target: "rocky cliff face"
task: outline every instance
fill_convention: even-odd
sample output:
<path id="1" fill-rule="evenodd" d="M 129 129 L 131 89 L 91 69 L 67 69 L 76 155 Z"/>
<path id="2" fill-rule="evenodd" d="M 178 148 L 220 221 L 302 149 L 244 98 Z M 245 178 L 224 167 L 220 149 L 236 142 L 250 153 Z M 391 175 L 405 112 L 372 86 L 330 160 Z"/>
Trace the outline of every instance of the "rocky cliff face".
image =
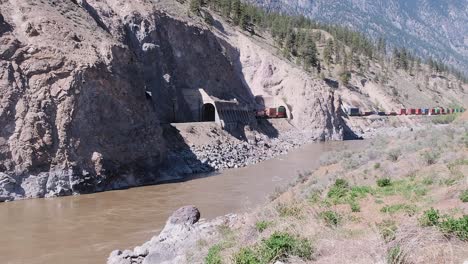
<path id="1" fill-rule="evenodd" d="M 321 138 L 341 138 L 339 101 L 324 85 L 313 82 L 297 69 L 287 75 L 278 75 L 272 67 L 279 62 L 282 68 L 289 66 L 277 58 L 262 66 L 262 71 L 272 69 L 264 75 L 243 70 L 249 63 L 244 47 L 232 38 L 238 34 L 233 30 L 226 36 L 221 22 L 211 30 L 198 20 L 186 16 L 187 6 L 174 1 L 94 1 L 90 0 L 70 1 L 10 1 L 0 2 L 0 159 L 0 201 L 14 199 L 84 193 L 152 183 L 158 180 L 158 170 L 165 157 L 165 147 L 160 124 L 172 121 L 175 101 L 178 105 L 178 114 L 189 116 L 181 90 L 204 88 L 209 95 L 224 99 L 234 99 L 252 105 L 254 92 L 277 87 L 266 83 L 279 82 L 282 77 L 291 79 L 300 74 L 312 102 L 298 107 L 293 114 L 310 113 L 313 118 L 298 119 L 298 125 L 316 129 Z M 303 95 L 297 90 L 291 98 L 283 85 L 275 94 L 283 94 L 294 103 Z M 265 77 L 263 85 L 254 81 Z M 270 52 L 268 58 L 275 58 Z"/>

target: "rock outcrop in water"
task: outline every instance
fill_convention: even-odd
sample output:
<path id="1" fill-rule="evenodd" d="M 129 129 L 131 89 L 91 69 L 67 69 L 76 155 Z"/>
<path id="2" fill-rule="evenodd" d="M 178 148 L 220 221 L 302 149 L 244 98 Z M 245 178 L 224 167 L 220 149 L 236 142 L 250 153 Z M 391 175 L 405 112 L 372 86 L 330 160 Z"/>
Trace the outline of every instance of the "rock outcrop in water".
<path id="1" fill-rule="evenodd" d="M 167 221 L 166 225 L 159 235 L 154 237 L 149 241 L 141 246 L 136 247 L 133 251 L 129 250 L 122 251 L 118 250 L 112 252 L 108 259 L 108 264 L 155 264 L 190 263 L 186 256 L 187 251 L 195 247 L 201 239 L 212 236 L 220 225 L 228 226 L 236 219 L 236 215 L 230 215 L 218 218 L 209 222 L 203 221 L 199 222 L 200 217 L 200 213 L 198 209 L 192 206 L 187 206 L 181 208 L 174 212 L 172 216 Z"/>
<path id="2" fill-rule="evenodd" d="M 245 70 L 249 61 L 244 55 L 252 47 L 266 55 L 271 60 L 262 64 L 265 69 L 274 68 L 274 64 L 281 64 L 282 69 L 291 66 L 259 46 L 228 26 L 210 29 L 197 20 L 186 16 L 186 6 L 174 1 L 95 1 L 91 0 L 69 1 L 25 1 L 1 1 L 0 41 L 0 201 L 27 198 L 85 193 L 153 183 L 159 180 L 159 169 L 166 156 L 160 123 L 171 122 L 174 101 L 179 102 L 179 111 L 183 116 L 188 107 L 182 95 L 182 89 L 197 89 L 202 87 L 212 96 L 222 99 L 235 99 L 246 104 L 254 104 L 253 95 L 282 76 L 273 71 L 263 77 L 263 83 L 254 83 Z M 314 82 L 297 68 L 287 77 L 294 80 L 299 75 L 301 89 L 294 92 L 293 101 L 302 96 L 302 89 L 314 100 L 310 103 L 299 105 L 293 112 L 310 116 L 297 119 L 300 126 L 315 129 L 323 139 L 341 139 L 343 133 L 339 101 L 324 83 Z"/>

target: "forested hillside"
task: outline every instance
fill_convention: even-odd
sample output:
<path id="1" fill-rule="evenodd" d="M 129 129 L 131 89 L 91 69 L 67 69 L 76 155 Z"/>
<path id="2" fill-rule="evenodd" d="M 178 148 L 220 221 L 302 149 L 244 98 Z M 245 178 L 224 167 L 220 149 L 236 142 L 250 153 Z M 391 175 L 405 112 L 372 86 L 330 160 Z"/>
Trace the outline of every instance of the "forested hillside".
<path id="1" fill-rule="evenodd" d="M 361 31 L 375 39 L 385 37 L 392 46 L 404 46 L 422 56 L 432 56 L 465 72 L 468 70 L 468 26 L 468 3 L 463 0 L 450 0 L 446 1 L 430 0 L 416 0 L 412 1 L 396 0 L 387 1 L 381 0 L 376 1 L 366 0 L 362 1 L 350 0 L 318 0 L 312 1 L 286 0 L 250 0 L 250 2 L 271 11 L 279 11 L 297 15 L 301 14 L 318 21 L 330 24 L 336 24 L 352 28 Z"/>

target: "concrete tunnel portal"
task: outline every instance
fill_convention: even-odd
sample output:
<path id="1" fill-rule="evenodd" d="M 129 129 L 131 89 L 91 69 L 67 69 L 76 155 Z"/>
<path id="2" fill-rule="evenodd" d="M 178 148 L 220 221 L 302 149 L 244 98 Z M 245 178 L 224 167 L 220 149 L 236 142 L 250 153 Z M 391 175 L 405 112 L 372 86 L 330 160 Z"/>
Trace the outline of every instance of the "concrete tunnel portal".
<path id="1" fill-rule="evenodd" d="M 214 105 L 210 103 L 205 103 L 202 107 L 202 121 L 205 122 L 215 122 L 216 120 L 216 109 Z"/>

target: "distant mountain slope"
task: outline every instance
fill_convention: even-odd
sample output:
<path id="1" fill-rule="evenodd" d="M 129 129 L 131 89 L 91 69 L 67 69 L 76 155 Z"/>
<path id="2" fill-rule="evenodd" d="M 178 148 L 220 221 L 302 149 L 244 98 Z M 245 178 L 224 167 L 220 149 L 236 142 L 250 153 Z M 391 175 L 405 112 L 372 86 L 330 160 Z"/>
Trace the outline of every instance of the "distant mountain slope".
<path id="1" fill-rule="evenodd" d="M 389 44 L 400 46 L 405 46 L 414 50 L 417 54 L 426 56 L 431 55 L 467 73 L 468 67 L 468 0 L 414 0 L 410 1 L 404 0 L 248 0 L 248 1 L 272 10 L 304 15 L 323 22 L 334 23 L 347 26 L 366 33 L 374 37 L 385 36 Z"/>

